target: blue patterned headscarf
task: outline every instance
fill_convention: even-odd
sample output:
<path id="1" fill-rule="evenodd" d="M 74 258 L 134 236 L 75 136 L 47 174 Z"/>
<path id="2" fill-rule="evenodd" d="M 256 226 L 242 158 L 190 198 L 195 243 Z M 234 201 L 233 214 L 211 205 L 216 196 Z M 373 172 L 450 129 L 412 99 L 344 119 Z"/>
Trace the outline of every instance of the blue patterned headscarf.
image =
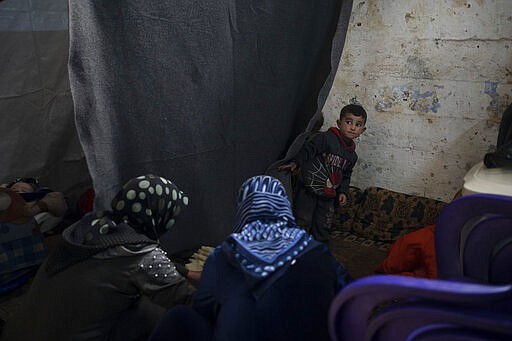
<path id="1" fill-rule="evenodd" d="M 239 263 L 242 270 L 253 278 L 265 278 L 280 269 L 289 264 L 306 249 L 312 238 L 308 233 L 296 226 L 290 203 L 283 186 L 276 178 L 261 175 L 250 178 L 241 187 L 238 198 L 236 220 L 234 231 L 223 245 L 224 251 L 228 253 L 234 261 Z"/>
<path id="2" fill-rule="evenodd" d="M 282 184 L 276 179 L 270 176 L 256 176 L 245 181 L 240 190 L 237 201 L 237 207 L 236 222 L 233 230 L 234 234 L 240 232 L 245 225 L 257 220 L 262 221 L 268 220 L 273 221 L 283 221 L 287 222 L 293 226 L 296 224 L 286 192 Z"/>

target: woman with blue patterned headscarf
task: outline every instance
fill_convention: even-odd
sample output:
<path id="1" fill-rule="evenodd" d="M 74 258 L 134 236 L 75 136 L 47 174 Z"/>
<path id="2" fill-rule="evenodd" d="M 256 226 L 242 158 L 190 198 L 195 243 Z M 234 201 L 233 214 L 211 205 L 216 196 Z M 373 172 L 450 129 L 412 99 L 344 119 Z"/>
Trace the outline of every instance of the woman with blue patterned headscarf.
<path id="1" fill-rule="evenodd" d="M 200 286 L 193 299 L 193 308 L 183 307 L 172 309 L 161 321 L 152 336 L 152 340 L 164 340 L 173 335 L 189 340 L 328 340 L 327 315 L 330 304 L 335 295 L 350 279 L 348 273 L 332 256 L 325 245 L 316 241 L 306 232 L 297 226 L 283 185 L 275 178 L 268 176 L 256 176 L 247 180 L 242 186 L 238 195 L 236 220 L 233 232 L 207 259 L 202 273 Z"/>
<path id="2" fill-rule="evenodd" d="M 195 289 L 177 270 L 176 266 L 159 246 L 158 239 L 174 225 L 176 217 L 188 203 L 188 197 L 171 181 L 155 175 L 144 175 L 129 180 L 111 202 L 112 210 L 90 213 L 63 231 L 61 242 L 45 263 L 39 268 L 25 302 L 8 322 L 2 336 L 9 340 L 145 340 L 166 309 L 178 304 L 189 304 Z"/>

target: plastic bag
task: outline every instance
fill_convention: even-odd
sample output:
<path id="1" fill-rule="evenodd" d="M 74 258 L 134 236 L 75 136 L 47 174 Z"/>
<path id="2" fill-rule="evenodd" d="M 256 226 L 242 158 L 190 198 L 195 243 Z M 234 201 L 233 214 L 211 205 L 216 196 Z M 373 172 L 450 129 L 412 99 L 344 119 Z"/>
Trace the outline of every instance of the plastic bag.
<path id="1" fill-rule="evenodd" d="M 512 104 L 508 106 L 508 107 L 503 114 L 501 122 L 497 142 L 497 148 L 495 152 L 485 154 L 484 159 L 484 163 L 487 168 L 512 167 Z"/>

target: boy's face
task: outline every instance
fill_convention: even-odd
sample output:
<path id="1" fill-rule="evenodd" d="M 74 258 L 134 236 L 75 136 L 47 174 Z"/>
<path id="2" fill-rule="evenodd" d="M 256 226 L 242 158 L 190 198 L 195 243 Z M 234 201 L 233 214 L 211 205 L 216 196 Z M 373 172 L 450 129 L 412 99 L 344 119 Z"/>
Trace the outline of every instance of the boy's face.
<path id="1" fill-rule="evenodd" d="M 356 116 L 351 113 L 347 113 L 343 116 L 337 120 L 337 125 L 343 137 L 351 140 L 357 138 L 366 130 L 364 118 L 361 116 Z"/>
<path id="2" fill-rule="evenodd" d="M 16 192 L 19 193 L 27 193 L 34 192 L 34 190 L 31 184 L 25 182 L 21 182 L 21 181 L 13 184 L 10 188 Z"/>

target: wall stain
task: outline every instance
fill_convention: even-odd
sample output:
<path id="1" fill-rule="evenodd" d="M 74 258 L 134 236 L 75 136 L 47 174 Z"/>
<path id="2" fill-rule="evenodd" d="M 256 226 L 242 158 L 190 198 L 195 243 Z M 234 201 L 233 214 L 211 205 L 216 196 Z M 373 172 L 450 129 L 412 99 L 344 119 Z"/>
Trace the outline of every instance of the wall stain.
<path id="1" fill-rule="evenodd" d="M 471 3 L 469 1 L 463 0 L 454 0 L 453 3 L 454 1 L 453 5 L 456 7 L 462 7 L 471 8 Z M 477 2 L 480 2 L 480 6 L 482 4 L 482 0 L 477 0 Z"/>
<path id="2" fill-rule="evenodd" d="M 370 22 L 374 28 L 378 26 L 383 26 L 382 14 L 380 12 L 379 4 L 381 4 L 381 0 L 369 0 L 368 3 L 368 10 L 367 14 L 368 22 Z"/>
<path id="3" fill-rule="evenodd" d="M 400 87 L 394 87 L 392 91 L 394 99 L 397 101 L 401 101 L 406 102 L 409 100 L 410 96 L 410 92 L 406 87 L 402 86 Z"/>
<path id="4" fill-rule="evenodd" d="M 427 91 L 422 93 L 418 91 L 414 91 L 409 105 L 410 109 L 414 111 L 418 111 L 426 113 L 431 111 L 432 112 L 437 113 L 441 105 L 438 98 L 436 93 L 431 91 Z"/>
<path id="5" fill-rule="evenodd" d="M 353 97 L 349 100 L 350 105 L 351 104 L 355 104 L 360 105 L 362 104 L 358 101 L 357 96 Z"/>
<path id="6" fill-rule="evenodd" d="M 406 71 L 406 75 L 410 75 L 415 78 L 433 79 L 433 75 L 428 68 L 426 62 L 417 56 L 412 55 L 407 58 L 407 63 L 405 73 Z"/>
<path id="7" fill-rule="evenodd" d="M 353 65 L 353 61 L 354 57 L 350 52 L 348 52 L 344 55 L 343 60 L 343 65 L 346 67 L 351 67 Z"/>
<path id="8" fill-rule="evenodd" d="M 491 102 L 490 100 L 489 105 L 486 109 L 490 114 L 496 114 L 497 112 L 497 103 L 499 96 L 497 92 L 497 87 L 498 83 L 497 82 L 489 81 L 485 81 L 484 86 L 484 93 L 490 96 L 491 98 Z"/>
<path id="9" fill-rule="evenodd" d="M 387 110 L 400 103 L 409 102 L 409 108 L 414 111 L 426 113 L 431 112 L 437 113 L 441 105 L 436 92 L 432 91 L 421 92 L 416 90 L 411 90 L 404 86 L 397 86 L 392 89 L 391 93 L 389 93 L 389 87 L 384 89 L 380 100 L 377 100 L 375 106 L 375 110 L 379 112 L 384 112 Z M 433 119 L 429 119 L 429 123 L 433 124 L 434 123 Z M 375 98 L 379 97 L 376 94 Z"/>
<path id="10" fill-rule="evenodd" d="M 409 23 L 409 21 L 415 19 L 415 17 L 413 13 L 411 13 L 407 12 L 405 15 L 405 19 L 406 23 Z"/>
<path id="11" fill-rule="evenodd" d="M 375 110 L 379 112 L 385 112 L 385 111 L 393 106 L 393 103 L 390 101 L 378 101 L 375 106 Z"/>

